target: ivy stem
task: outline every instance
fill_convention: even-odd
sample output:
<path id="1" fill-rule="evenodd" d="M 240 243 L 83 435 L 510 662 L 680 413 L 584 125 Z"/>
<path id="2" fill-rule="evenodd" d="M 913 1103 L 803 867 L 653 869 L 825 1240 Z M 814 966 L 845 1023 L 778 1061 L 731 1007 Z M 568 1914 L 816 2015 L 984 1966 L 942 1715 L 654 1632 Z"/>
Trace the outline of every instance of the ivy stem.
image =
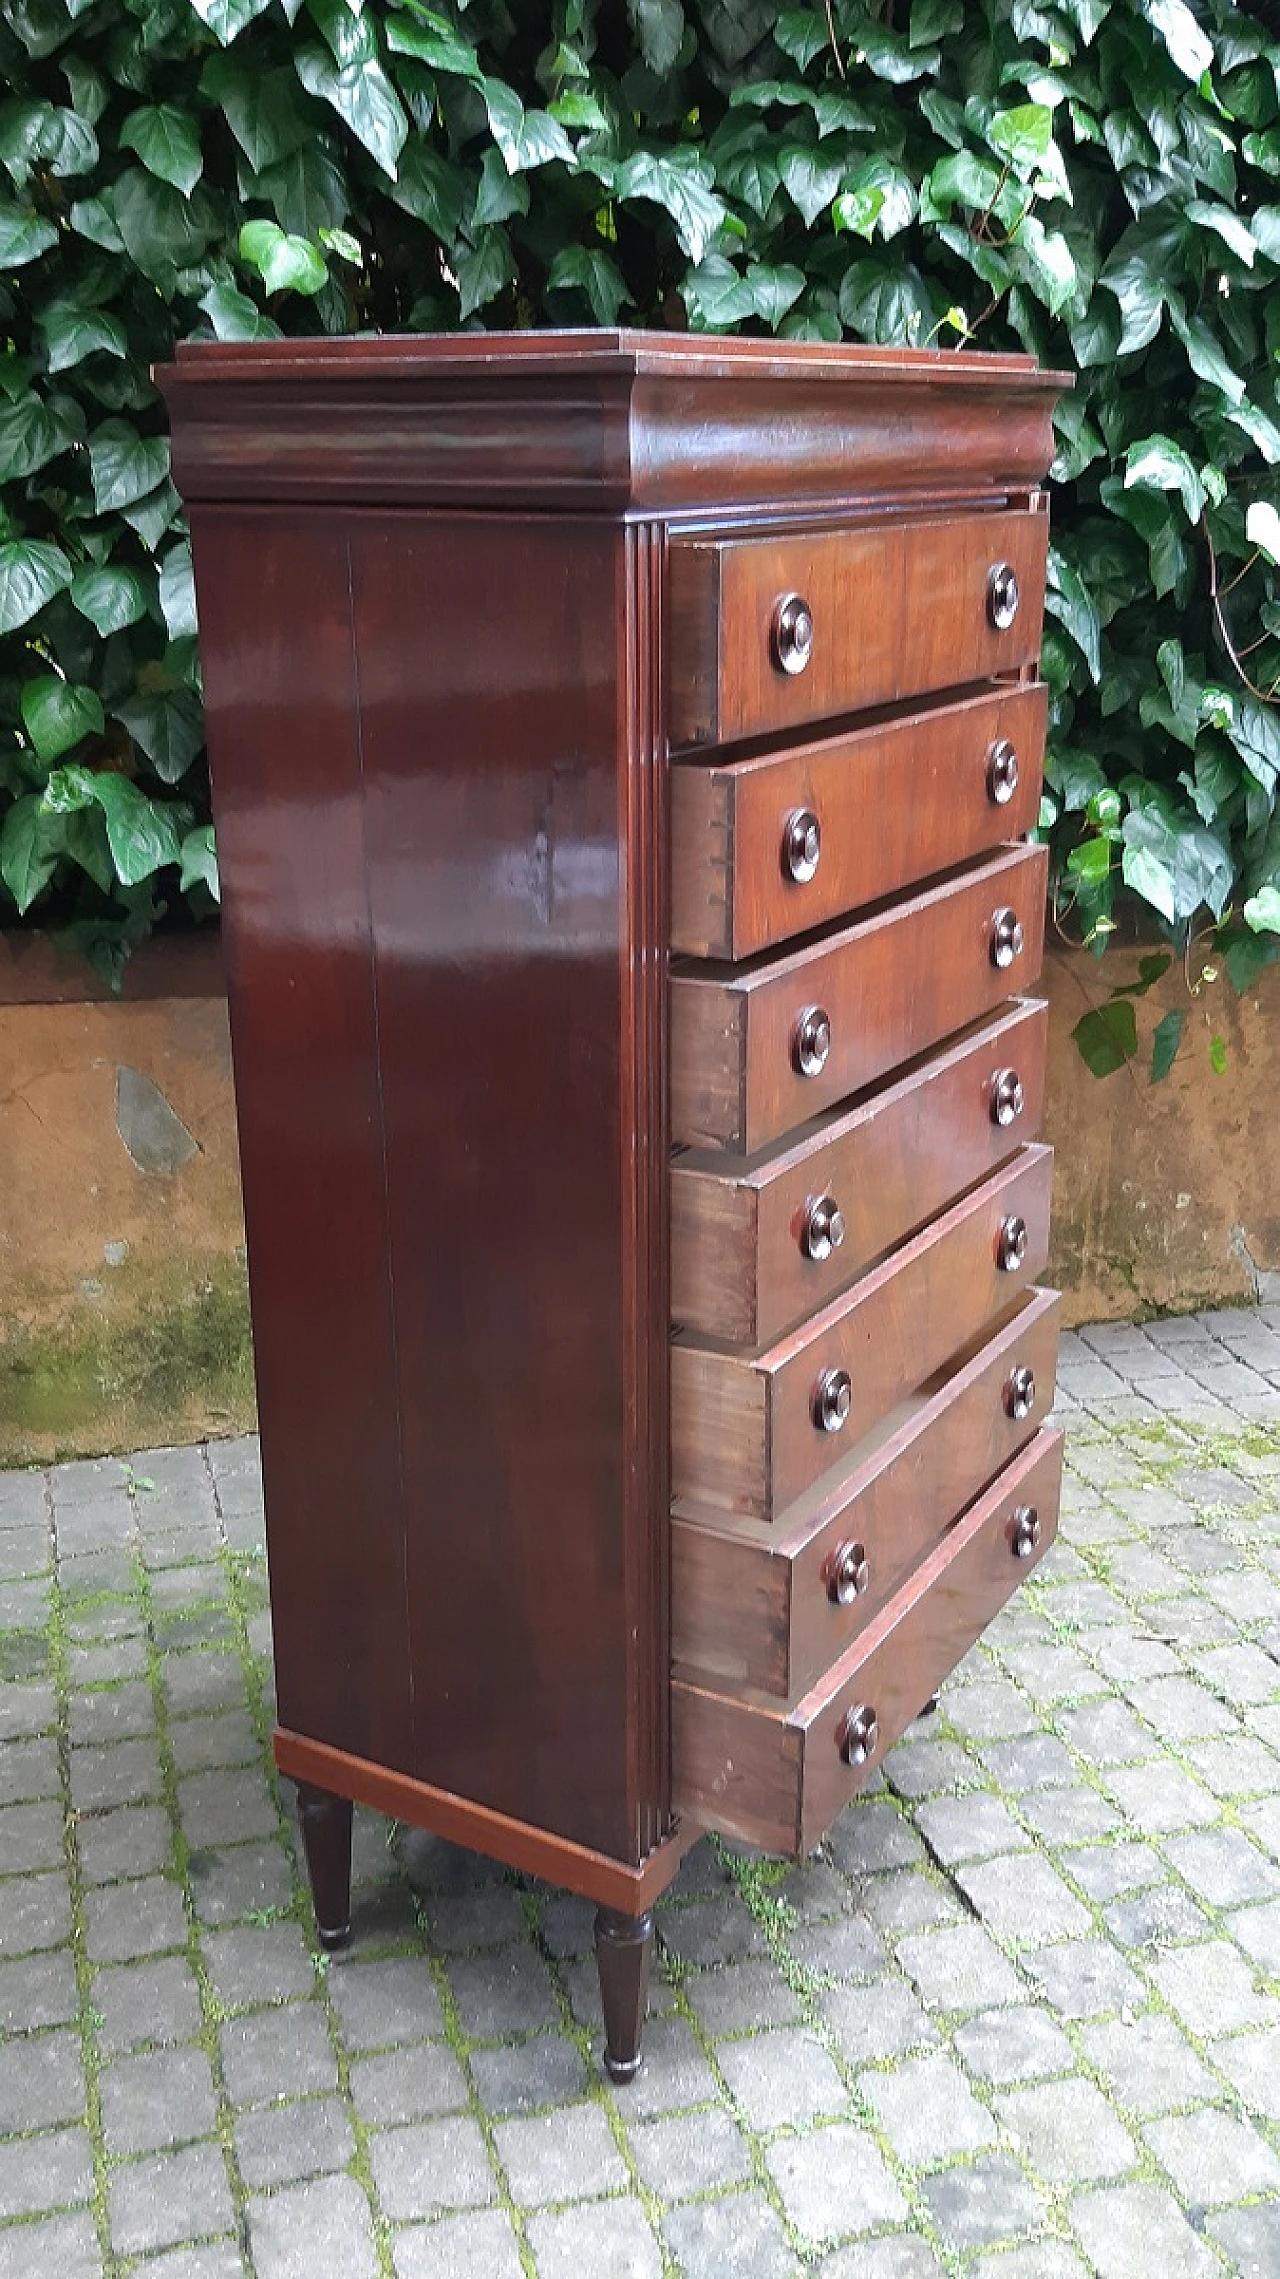
<path id="1" fill-rule="evenodd" d="M 1237 648 L 1227 626 L 1222 606 L 1222 594 L 1230 592 L 1239 579 L 1233 579 L 1224 590 L 1219 586 L 1217 556 L 1207 519 L 1202 511 L 1198 526 L 1202 530 L 1209 555 L 1210 577 L 1210 599 L 1221 640 L 1233 667 L 1245 688 L 1261 703 L 1268 706 L 1275 705 L 1280 680 L 1273 682 L 1270 690 L 1265 691 L 1254 682 L 1245 669 L 1241 653 Z M 1259 645 L 1250 643 L 1250 649 Z"/>

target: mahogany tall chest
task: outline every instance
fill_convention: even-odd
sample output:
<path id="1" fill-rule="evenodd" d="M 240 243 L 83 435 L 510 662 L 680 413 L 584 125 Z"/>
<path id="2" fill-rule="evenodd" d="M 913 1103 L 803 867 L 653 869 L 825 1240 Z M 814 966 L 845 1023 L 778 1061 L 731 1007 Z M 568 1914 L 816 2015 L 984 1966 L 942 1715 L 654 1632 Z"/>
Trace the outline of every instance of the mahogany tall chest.
<path id="1" fill-rule="evenodd" d="M 259 1393 L 279 1704 L 276 1761 L 296 1782 L 321 1937 L 347 1937 L 353 1798 L 594 1899 L 610 2072 L 624 2079 L 639 2059 L 652 1905 L 696 1832 L 714 1828 L 793 1856 L 810 1850 L 1054 1536 L 1061 1442 L 1043 1423 L 1053 1387 L 1057 1301 L 1033 1285 L 1046 1260 L 1051 1154 L 1039 1144 L 1046 1009 L 1029 996 L 1041 962 L 1046 857 L 1034 844 L 1047 700 L 1038 676 L 1055 378 L 1025 359 L 612 333 L 194 345 L 165 373 L 176 477 L 191 510 L 220 858 Z"/>

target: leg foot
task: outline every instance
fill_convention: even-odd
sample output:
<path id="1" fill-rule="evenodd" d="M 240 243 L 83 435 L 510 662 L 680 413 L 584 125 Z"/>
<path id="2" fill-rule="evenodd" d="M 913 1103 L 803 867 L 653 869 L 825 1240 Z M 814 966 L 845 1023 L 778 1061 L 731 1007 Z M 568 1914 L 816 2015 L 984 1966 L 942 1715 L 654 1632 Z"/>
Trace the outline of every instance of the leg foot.
<path id="1" fill-rule="evenodd" d="M 595 1938 L 605 2029 L 604 2065 L 610 2079 L 619 2084 L 630 2081 L 639 2069 L 641 2036 L 646 2014 L 653 1925 L 651 1912 L 633 1917 L 600 1907 L 595 1919 Z"/>
<path id="2" fill-rule="evenodd" d="M 297 1794 L 297 1807 L 321 1946 L 330 1952 L 347 1946 L 351 1937 L 350 1907 L 353 1809 L 351 1801 L 299 1783 Z"/>
<path id="3" fill-rule="evenodd" d="M 918 1714 L 922 1717 L 930 1715 L 936 1712 L 938 1708 L 938 1694 L 933 1694 L 926 1700 Z"/>

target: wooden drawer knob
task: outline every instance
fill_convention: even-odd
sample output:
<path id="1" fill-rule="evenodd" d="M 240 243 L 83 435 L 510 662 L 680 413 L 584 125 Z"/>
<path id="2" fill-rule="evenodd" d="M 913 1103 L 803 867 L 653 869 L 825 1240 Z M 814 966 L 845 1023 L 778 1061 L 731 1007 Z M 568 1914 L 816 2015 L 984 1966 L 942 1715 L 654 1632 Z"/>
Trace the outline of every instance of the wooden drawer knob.
<path id="1" fill-rule="evenodd" d="M 1032 1368 L 1020 1364 L 1012 1370 L 1006 1380 L 1003 1391 L 1003 1404 L 1007 1415 L 1014 1421 L 1023 1421 L 1033 1412 L 1036 1396 L 1036 1382 Z"/>
<path id="2" fill-rule="evenodd" d="M 834 1433 L 843 1430 L 850 1412 L 852 1391 L 851 1380 L 847 1371 L 841 1368 L 829 1368 L 822 1372 L 815 1387 L 812 1412 L 815 1425 L 821 1432 Z"/>
<path id="3" fill-rule="evenodd" d="M 988 616 L 994 629 L 1002 632 L 1011 629 L 1017 614 L 1020 598 L 1019 581 L 1014 567 L 1005 560 L 993 565 L 988 573 L 987 596 Z"/>
<path id="4" fill-rule="evenodd" d="M 1010 1541 L 1014 1556 L 1020 1559 L 1030 1558 L 1039 1548 L 1042 1535 L 1042 1527 L 1038 1511 L 1034 1506 L 1024 1505 L 1016 1508 L 1013 1514 L 1010 1535 Z"/>
<path id="5" fill-rule="evenodd" d="M 1018 1072 L 1011 1067 L 995 1071 L 991 1084 L 989 1110 L 992 1123 L 1001 1128 L 1009 1128 L 1022 1113 L 1024 1108 L 1024 1088 Z"/>
<path id="6" fill-rule="evenodd" d="M 808 666 L 812 655 L 814 634 L 813 615 L 808 601 L 801 594 L 792 592 L 783 596 L 775 603 L 771 632 L 771 646 L 774 663 L 779 670 L 790 675 L 801 674 Z"/>
<path id="7" fill-rule="evenodd" d="M 1020 1215 L 1010 1215 L 1002 1219 L 997 1237 L 996 1252 L 998 1268 L 1004 1272 L 1014 1272 L 1022 1265 L 1027 1253 L 1029 1241 L 1028 1230 L 1025 1220 Z"/>
<path id="8" fill-rule="evenodd" d="M 796 1027 L 793 1048 L 794 1063 L 800 1074 L 808 1078 L 819 1074 L 825 1066 L 831 1047 L 831 1022 L 827 1012 L 822 1006 L 809 1006 L 802 1011 Z"/>
<path id="9" fill-rule="evenodd" d="M 821 828 L 818 816 L 808 809 L 796 809 L 790 815 L 785 823 L 782 844 L 783 871 L 794 883 L 802 885 L 810 883 L 818 871 L 821 853 Z"/>
<path id="10" fill-rule="evenodd" d="M 827 1557 L 822 1571 L 829 1598 L 835 1605 L 848 1606 L 870 1586 L 869 1565 L 865 1549 L 860 1541 L 840 1543 Z"/>
<path id="11" fill-rule="evenodd" d="M 1010 967 L 1024 949 L 1024 931 L 1015 911 L 1010 907 L 1001 907 L 992 914 L 989 933 L 989 952 L 992 965 L 1001 971 Z"/>
<path id="12" fill-rule="evenodd" d="M 1008 738 L 999 738 L 990 745 L 987 756 L 987 788 L 990 801 L 996 805 L 1007 804 L 1013 797 L 1019 782 L 1019 768 L 1017 750 Z"/>
<path id="13" fill-rule="evenodd" d="M 878 1722 L 874 1706 L 861 1704 L 847 1711 L 841 1722 L 837 1736 L 839 1752 L 845 1763 L 852 1767 L 858 1767 L 868 1762 L 875 1753 L 880 1738 Z"/>
<path id="14" fill-rule="evenodd" d="M 835 1198 L 828 1194 L 807 1203 L 801 1239 L 801 1248 L 807 1258 L 821 1264 L 844 1243 L 846 1230 L 844 1217 Z"/>

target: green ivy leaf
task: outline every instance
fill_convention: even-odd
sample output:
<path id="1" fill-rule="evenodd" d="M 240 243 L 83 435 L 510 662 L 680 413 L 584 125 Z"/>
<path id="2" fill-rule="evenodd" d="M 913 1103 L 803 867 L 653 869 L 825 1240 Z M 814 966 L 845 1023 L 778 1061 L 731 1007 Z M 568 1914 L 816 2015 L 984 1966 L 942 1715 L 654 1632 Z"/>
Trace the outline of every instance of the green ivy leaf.
<path id="1" fill-rule="evenodd" d="M 1213 47 L 1185 0 L 1141 0 L 1142 11 L 1161 37 L 1175 66 L 1188 80 L 1197 85 L 1211 69 L 1214 59 Z"/>
<path id="2" fill-rule="evenodd" d="M 1280 935 L 1280 886 L 1266 884 L 1244 902 L 1242 913 L 1246 923 L 1254 933 L 1267 932 Z"/>
<path id="3" fill-rule="evenodd" d="M 96 511 L 101 514 L 126 507 L 150 493 L 169 472 L 169 444 L 166 436 L 143 436 L 121 419 L 105 422 L 87 440 Z"/>
<path id="4" fill-rule="evenodd" d="M 1220 1033 L 1216 1033 L 1211 1037 L 1210 1050 L 1210 1063 L 1214 1073 L 1220 1077 L 1226 1074 L 1228 1063 L 1228 1055 L 1225 1039 Z"/>
<path id="5" fill-rule="evenodd" d="M 460 313 L 463 320 L 497 296 L 515 276 L 514 262 L 505 229 L 494 226 L 478 231 L 475 244 L 457 259 L 456 269 L 460 300 Z"/>
<path id="6" fill-rule="evenodd" d="M 417 58 L 437 70 L 479 82 L 485 76 L 475 51 L 444 18 L 422 6 L 413 17 L 398 12 L 389 17 L 386 27 L 387 44 L 390 50 Z"/>
<path id="7" fill-rule="evenodd" d="M 409 134 L 409 121 L 382 64 L 376 60 L 339 67 L 325 49 L 309 45 L 295 52 L 294 63 L 299 80 L 308 93 L 330 104 L 367 150 L 384 173 L 395 180 L 399 154 Z"/>
<path id="8" fill-rule="evenodd" d="M 1205 503 L 1205 491 L 1200 475 L 1184 449 L 1165 434 L 1155 433 L 1130 446 L 1125 458 L 1124 486 L 1164 491 L 1177 490 L 1190 522 L 1197 523 Z"/>
<path id="9" fill-rule="evenodd" d="M 77 609 L 103 637 L 123 631 L 146 615 L 146 597 L 142 580 L 134 570 L 120 566 L 104 565 L 80 570 L 71 581 L 70 598 Z"/>
<path id="10" fill-rule="evenodd" d="M 1080 1054 L 1095 1077 L 1102 1078 L 1117 1071 L 1137 1054 L 1136 1018 L 1132 1004 L 1124 1000 L 1113 1000 L 1087 1012 L 1071 1031 Z"/>
<path id="11" fill-rule="evenodd" d="M 113 717 L 122 722 L 164 783 L 171 784 L 181 779 L 203 747 L 203 735 L 197 706 L 188 690 L 170 691 L 140 691 L 113 707 Z"/>
<path id="12" fill-rule="evenodd" d="M 56 675 L 45 675 L 26 682 L 21 693 L 21 713 L 32 745 L 41 762 L 52 763 L 90 734 L 101 734 L 104 726 L 103 707 L 96 691 L 86 686 L 73 684 Z"/>
<path id="13" fill-rule="evenodd" d="M 1272 705 L 1264 705 L 1246 694 L 1235 697 L 1232 719 L 1227 729 L 1230 740 L 1255 779 L 1269 795 L 1274 795 L 1280 778 L 1280 718 Z"/>
<path id="14" fill-rule="evenodd" d="M 986 136 L 991 147 L 1016 173 L 1025 174 L 1041 167 L 1053 144 L 1052 113 L 1046 105 L 1031 103 L 995 113 L 987 123 Z"/>
<path id="15" fill-rule="evenodd" d="M 627 0 L 627 15 L 637 40 L 643 61 L 656 78 L 665 78 L 673 69 L 680 53 L 685 34 L 684 11 L 678 0 Z"/>
<path id="16" fill-rule="evenodd" d="M 213 55 L 201 75 L 201 85 L 219 104 L 232 133 L 253 170 L 259 174 L 303 145 L 311 133 L 297 100 L 296 74 L 284 67 L 265 72 L 249 66 L 227 52 Z"/>
<path id="17" fill-rule="evenodd" d="M 127 777 L 115 772 L 94 772 L 70 766 L 55 773 L 45 793 L 46 812 L 57 812 L 59 799 L 81 806 L 92 800 L 101 808 L 105 819 L 109 849 L 117 878 L 126 886 L 136 886 L 167 865 L 180 860 L 180 841 L 172 812 L 163 804 L 152 799 Z"/>
<path id="18" fill-rule="evenodd" d="M 75 367 L 91 354 L 102 353 L 121 359 L 126 358 L 129 351 L 128 336 L 123 320 L 102 309 L 83 306 L 67 300 L 54 300 L 45 305 L 39 320 L 51 373 Z"/>
<path id="19" fill-rule="evenodd" d="M 1185 1016 L 1182 1008 L 1174 1008 L 1164 1014 L 1154 1030 L 1150 1074 L 1152 1083 L 1161 1081 L 1167 1076 L 1173 1064 L 1182 1038 Z"/>
<path id="20" fill-rule="evenodd" d="M 53 408 L 33 392 L 29 392 L 0 407 L 0 481 L 12 482 L 37 472 L 55 458 L 75 440 L 73 432 Z"/>
<path id="21" fill-rule="evenodd" d="M 792 201 L 810 229 L 831 205 L 840 189 L 844 170 L 839 158 L 824 157 L 819 146 L 786 145 L 779 151 L 777 161 L 781 179 Z"/>
<path id="22" fill-rule="evenodd" d="M 213 826 L 206 824 L 191 829 L 182 840 L 180 850 L 180 888 L 185 893 L 198 883 L 204 885 L 217 903 L 221 901 L 220 882 Z"/>
<path id="23" fill-rule="evenodd" d="M 160 565 L 158 587 L 160 605 L 171 642 L 197 635 L 196 601 L 190 542 L 182 541 L 168 551 Z"/>
<path id="24" fill-rule="evenodd" d="M 149 172 L 188 195 L 202 175 L 203 165 L 199 138 L 190 113 L 166 104 L 142 107 L 130 113 L 119 130 L 119 143 L 137 154 Z"/>
<path id="25" fill-rule="evenodd" d="M 308 296 L 318 293 L 328 281 L 328 271 L 323 256 L 307 239 L 285 233 L 275 222 L 255 219 L 242 227 L 239 240 L 240 257 L 261 275 L 268 294 L 292 289 Z"/>
<path id="26" fill-rule="evenodd" d="M 259 310 L 252 300 L 229 284 L 219 284 L 212 287 L 199 304 L 208 316 L 216 336 L 219 340 L 251 340 L 274 339 L 282 337 L 281 329 L 272 319 Z"/>
<path id="27" fill-rule="evenodd" d="M 190 5 L 223 46 L 229 46 L 248 25 L 270 5 L 270 0 L 190 0 Z"/>
<path id="28" fill-rule="evenodd" d="M 33 792 L 18 797 L 9 809 L 0 828 L 0 873 L 20 913 L 24 915 L 52 878 L 63 841 L 62 826 L 43 811 L 40 794 Z"/>
<path id="29" fill-rule="evenodd" d="M 585 295 L 595 320 L 601 326 L 612 328 L 617 322 L 621 307 L 631 301 L 631 296 L 615 263 L 602 249 L 574 245 L 560 248 L 554 259 L 547 280 L 548 291 L 577 289 Z"/>
<path id="30" fill-rule="evenodd" d="M 397 182 L 389 192 L 396 204 L 425 224 L 441 242 L 451 246 L 456 238 L 463 208 L 464 178 L 460 169 L 417 137 L 411 138 L 401 155 Z"/>
<path id="31" fill-rule="evenodd" d="M 16 269 L 33 261 L 57 243 L 58 232 L 50 222 L 38 216 L 32 209 L 0 198 L 0 270 Z"/>
<path id="32" fill-rule="evenodd" d="M 726 208 L 704 180 L 701 166 L 694 154 L 658 153 L 642 150 L 625 160 L 616 170 L 616 191 L 623 199 L 655 202 L 669 214 L 683 250 L 692 262 L 699 263 L 725 219 Z"/>
<path id="33" fill-rule="evenodd" d="M 71 566 L 60 546 L 44 541 L 18 540 L 0 544 L 0 634 L 15 631 L 31 620 L 47 602 L 73 582 Z"/>
<path id="34" fill-rule="evenodd" d="M 1078 570 L 1057 547 L 1049 550 L 1045 603 L 1046 610 L 1061 622 L 1084 657 L 1092 680 L 1096 684 L 1101 677 L 1100 626 L 1097 606 Z"/>
<path id="35" fill-rule="evenodd" d="M 99 161 L 99 145 L 92 126 L 70 109 L 43 100 L 16 97 L 0 105 L 0 157 L 18 190 L 22 190 L 34 174 L 44 171 L 62 180 L 91 172 Z"/>

